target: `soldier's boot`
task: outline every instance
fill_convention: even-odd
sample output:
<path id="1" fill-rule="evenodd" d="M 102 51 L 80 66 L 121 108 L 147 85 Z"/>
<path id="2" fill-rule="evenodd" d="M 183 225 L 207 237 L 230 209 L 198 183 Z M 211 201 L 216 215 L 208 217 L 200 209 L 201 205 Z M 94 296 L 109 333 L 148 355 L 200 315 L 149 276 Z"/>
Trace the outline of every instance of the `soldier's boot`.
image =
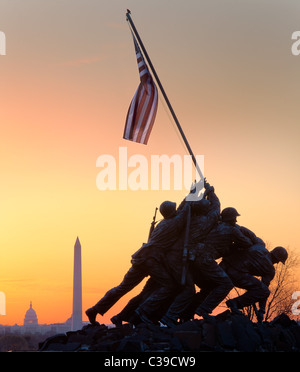
<path id="1" fill-rule="evenodd" d="M 96 311 L 94 307 L 90 307 L 92 308 L 87 309 L 85 312 L 91 324 L 95 324 L 97 323 L 96 321 L 96 317 L 98 313 L 97 310 Z"/>
<path id="2" fill-rule="evenodd" d="M 216 321 L 215 317 L 211 315 L 206 311 L 203 309 L 199 308 L 197 309 L 196 309 L 195 313 L 201 317 L 206 321 L 210 323 L 215 324 L 216 322 Z"/>
<path id="3" fill-rule="evenodd" d="M 177 326 L 178 324 L 177 320 L 166 315 L 165 315 L 161 318 L 160 322 L 170 328 L 173 328 Z"/>
<path id="4" fill-rule="evenodd" d="M 146 313 L 140 309 L 136 309 L 135 312 L 143 324 L 144 323 L 150 325 L 156 324 L 157 326 L 157 323 L 156 323 L 150 319 Z"/>
<path id="5" fill-rule="evenodd" d="M 123 326 L 122 325 L 122 320 L 120 316 L 118 315 L 113 316 L 111 319 L 110 319 L 113 324 L 117 327 Z"/>
<path id="6" fill-rule="evenodd" d="M 137 314 L 138 313 L 133 312 L 133 314 L 129 317 L 128 322 L 130 324 L 134 326 L 136 326 L 142 323 L 142 322 L 140 318 Z"/>
<path id="7" fill-rule="evenodd" d="M 242 315 L 243 315 L 242 311 L 238 309 L 237 303 L 235 299 L 230 299 L 226 301 L 226 304 L 229 309 L 230 309 L 233 314 Z"/>

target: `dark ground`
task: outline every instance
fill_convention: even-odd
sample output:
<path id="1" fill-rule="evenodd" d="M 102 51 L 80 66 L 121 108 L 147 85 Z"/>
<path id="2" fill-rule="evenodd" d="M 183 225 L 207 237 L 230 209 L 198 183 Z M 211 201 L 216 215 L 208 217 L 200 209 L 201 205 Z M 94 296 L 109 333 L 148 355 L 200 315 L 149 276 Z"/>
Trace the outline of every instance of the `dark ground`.
<path id="1" fill-rule="evenodd" d="M 108 328 L 107 326 L 98 324 L 85 326 L 80 330 L 50 337 L 43 342 L 39 344 L 39 351 L 91 351 L 114 352 L 186 352 L 211 351 L 272 352 L 282 351 L 287 352 L 300 352 L 300 326 L 286 315 L 282 314 L 270 322 L 260 324 L 252 322 L 246 317 L 242 315 L 235 315 L 226 310 L 225 312 L 216 316 L 215 324 L 202 320 L 195 320 L 184 323 L 173 328 L 169 328 L 152 325 L 141 324 L 134 328 L 128 324 L 115 328 Z"/>

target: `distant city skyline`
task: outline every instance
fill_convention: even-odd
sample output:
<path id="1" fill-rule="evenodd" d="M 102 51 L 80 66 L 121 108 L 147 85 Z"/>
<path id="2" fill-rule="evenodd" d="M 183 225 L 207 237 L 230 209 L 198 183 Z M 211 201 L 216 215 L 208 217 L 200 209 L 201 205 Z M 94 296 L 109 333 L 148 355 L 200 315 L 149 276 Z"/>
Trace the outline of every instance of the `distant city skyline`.
<path id="1" fill-rule="evenodd" d="M 77 236 L 74 247 L 73 258 L 73 298 L 71 316 L 63 323 L 56 323 L 59 328 L 64 329 L 70 330 L 74 331 L 82 328 L 83 324 L 82 317 L 82 275 L 81 252 L 81 246 L 80 241 L 78 236 Z M 41 330 L 41 326 L 48 325 L 46 324 L 39 324 L 37 314 L 32 305 L 32 300 L 30 300 L 30 304 L 29 308 L 26 312 L 24 317 L 23 326 L 25 327 L 25 331 L 31 330 L 33 332 L 37 332 Z M 21 325 L 15 324 L 17 326 Z"/>
<path id="2" fill-rule="evenodd" d="M 45 334 L 50 332 L 57 333 L 62 332 L 67 332 L 71 330 L 72 326 L 72 317 L 69 317 L 65 322 L 61 323 L 57 322 L 55 323 L 51 323 L 47 324 L 47 323 L 40 324 L 38 321 L 38 315 L 33 307 L 32 301 L 30 301 L 29 308 L 26 310 L 22 324 L 4 325 L 0 324 L 0 335 L 3 335 L 7 333 L 26 334 L 38 334 L 36 333 Z"/>

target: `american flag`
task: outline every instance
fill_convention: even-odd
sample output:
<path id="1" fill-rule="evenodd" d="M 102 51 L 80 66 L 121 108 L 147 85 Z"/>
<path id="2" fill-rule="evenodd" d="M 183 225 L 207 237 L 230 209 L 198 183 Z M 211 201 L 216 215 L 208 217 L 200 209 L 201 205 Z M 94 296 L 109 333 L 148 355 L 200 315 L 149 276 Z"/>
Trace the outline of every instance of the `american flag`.
<path id="1" fill-rule="evenodd" d="M 131 102 L 127 115 L 123 137 L 125 139 L 144 144 L 147 144 L 154 122 L 156 115 L 158 103 L 158 94 L 156 86 L 151 76 L 134 36 L 133 36 L 140 78 L 140 83 Z"/>

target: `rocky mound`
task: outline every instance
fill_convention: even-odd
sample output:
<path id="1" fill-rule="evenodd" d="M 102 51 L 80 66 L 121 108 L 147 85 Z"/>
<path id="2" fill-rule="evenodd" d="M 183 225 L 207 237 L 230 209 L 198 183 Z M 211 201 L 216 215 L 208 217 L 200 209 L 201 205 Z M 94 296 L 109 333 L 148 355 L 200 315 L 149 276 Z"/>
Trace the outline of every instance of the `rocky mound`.
<path id="1" fill-rule="evenodd" d="M 143 324 L 136 327 L 127 324 L 112 329 L 100 324 L 84 326 L 81 330 L 56 335 L 47 339 L 39 345 L 39 351 L 94 351 L 117 352 L 171 352 L 190 351 L 194 352 L 201 351 L 241 351 L 245 352 L 280 351 L 300 351 L 300 326 L 286 315 L 282 314 L 271 322 L 265 322 L 261 324 L 251 322 L 246 316 L 232 314 L 228 310 L 217 316 L 215 324 L 202 320 L 195 320 L 184 323 L 173 328 L 169 328 Z"/>

